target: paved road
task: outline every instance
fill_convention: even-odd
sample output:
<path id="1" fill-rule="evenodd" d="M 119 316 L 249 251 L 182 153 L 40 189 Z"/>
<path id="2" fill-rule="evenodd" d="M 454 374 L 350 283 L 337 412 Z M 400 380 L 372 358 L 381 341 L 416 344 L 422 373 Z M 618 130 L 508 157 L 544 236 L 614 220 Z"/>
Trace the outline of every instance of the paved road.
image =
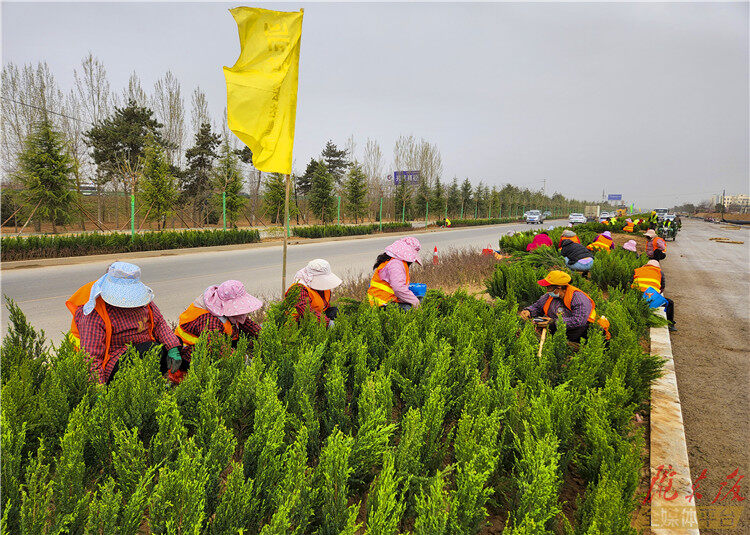
<path id="1" fill-rule="evenodd" d="M 666 292 L 675 302 L 675 320 L 678 331 L 672 334 L 673 353 L 684 423 L 691 474 L 694 482 L 706 470 L 705 479 L 699 483 L 703 497 L 697 504 L 708 512 L 718 504 L 743 507 L 740 525 L 733 529 L 717 529 L 713 513 L 709 523 L 700 523 L 701 535 L 741 534 L 750 533 L 750 506 L 728 499 L 722 500 L 732 486 L 733 482 L 724 487 L 716 504 L 710 505 L 731 473 L 738 468 L 734 481 L 741 476 L 747 476 L 740 482 L 741 496 L 748 496 L 747 482 L 750 468 L 750 308 L 750 228 L 731 229 L 723 225 L 687 220 L 675 243 L 668 242 L 667 258 L 663 263 L 666 280 Z M 724 244 L 711 241 L 711 237 L 726 237 L 744 244 Z"/>
<path id="2" fill-rule="evenodd" d="M 281 267 L 281 245 L 269 247 L 185 254 L 180 256 L 163 256 L 139 259 L 136 263 L 141 266 L 143 279 L 155 292 L 156 302 L 168 320 L 175 320 L 193 298 L 209 286 L 233 278 L 243 281 L 249 292 L 264 299 L 274 299 L 280 297 Z M 16 301 L 35 327 L 43 329 L 52 341 L 60 340 L 70 324 L 70 316 L 63 302 L 80 286 L 99 277 L 106 269 L 108 262 L 94 261 L 86 264 L 8 270 L 1 273 L 2 292 Z M 386 235 L 382 237 L 299 244 L 289 247 L 287 275 L 289 279 L 312 258 L 326 258 L 341 277 L 357 276 L 370 271 L 375 258 L 395 237 Z M 496 247 L 499 236 L 510 230 L 527 230 L 531 228 L 523 223 L 491 226 L 461 228 L 416 234 L 422 244 L 423 258 L 429 259 L 435 245 L 439 251 L 465 247 L 480 248 L 489 243 Z M 7 309 L 2 308 L 2 334 L 7 331 Z"/>

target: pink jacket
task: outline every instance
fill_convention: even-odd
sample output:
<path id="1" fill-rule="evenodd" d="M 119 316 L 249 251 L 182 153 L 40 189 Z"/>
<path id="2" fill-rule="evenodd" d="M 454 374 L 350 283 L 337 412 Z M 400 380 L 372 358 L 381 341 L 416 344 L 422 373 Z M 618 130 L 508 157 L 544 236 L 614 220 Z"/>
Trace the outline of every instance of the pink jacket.
<path id="1" fill-rule="evenodd" d="M 386 266 L 380 270 L 380 277 L 393 289 L 397 301 L 401 303 L 410 303 L 414 308 L 418 307 L 420 303 L 418 299 L 408 287 L 406 280 L 406 272 L 404 264 L 401 260 L 394 259 L 394 261 L 389 261 Z"/>

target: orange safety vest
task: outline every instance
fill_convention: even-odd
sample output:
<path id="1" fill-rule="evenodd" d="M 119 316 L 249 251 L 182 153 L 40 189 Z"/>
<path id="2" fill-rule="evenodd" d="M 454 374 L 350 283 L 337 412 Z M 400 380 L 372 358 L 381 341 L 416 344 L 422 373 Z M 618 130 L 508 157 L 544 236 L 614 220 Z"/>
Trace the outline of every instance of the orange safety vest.
<path id="1" fill-rule="evenodd" d="M 396 301 L 395 293 L 389 284 L 384 281 L 380 276 L 380 272 L 388 263 L 395 259 L 390 259 L 378 266 L 374 273 L 370 283 L 370 286 L 367 292 L 368 300 L 371 306 L 383 306 L 393 301 Z M 406 273 L 406 283 L 408 286 L 410 279 L 409 266 L 406 261 L 401 261 L 404 265 Z"/>
<path id="2" fill-rule="evenodd" d="M 650 287 L 655 289 L 659 292 L 661 292 L 661 269 L 658 267 L 649 265 L 645 265 L 634 270 L 634 281 L 632 285 L 633 288 L 637 288 L 641 291 L 645 291 Z"/>
<path id="3" fill-rule="evenodd" d="M 302 287 L 301 291 L 306 291 L 311 301 L 310 306 L 311 310 L 317 311 L 319 313 L 324 313 L 325 310 L 329 308 L 331 295 L 331 290 L 325 290 L 322 297 L 317 291 L 306 286 L 300 283 L 295 283 L 289 288 L 285 294 L 285 297 L 296 284 Z M 299 316 L 296 310 L 291 314 L 296 318 Z"/>
<path id="4" fill-rule="evenodd" d="M 657 246 L 660 242 L 663 246 L 664 247 L 660 249 L 664 252 L 666 252 L 666 241 L 659 237 L 655 237 L 654 239 L 653 237 L 651 244 L 653 248 L 654 252 L 658 248 Z"/>
<path id="5" fill-rule="evenodd" d="M 613 243 L 613 240 L 606 237 L 600 234 L 595 241 L 586 247 L 590 250 L 599 249 L 610 251 Z"/>
<path id="6" fill-rule="evenodd" d="M 569 237 L 571 236 L 565 236 L 561 237 L 558 244 L 558 248 L 561 248 L 561 246 L 564 240 L 570 240 L 574 242 L 579 244 L 581 243 L 579 238 L 576 234 L 576 236 Z"/>
<path id="7" fill-rule="evenodd" d="M 634 230 L 634 223 L 630 222 L 632 223 L 627 223 L 625 227 L 623 229 L 624 232 L 632 233 Z"/>
<path id="8" fill-rule="evenodd" d="M 91 293 L 91 289 L 96 281 L 92 281 L 78 289 L 65 303 L 67 307 L 73 316 L 70 331 L 68 338 L 79 351 L 81 347 L 80 333 L 75 322 L 75 313 L 78 308 L 88 302 Z M 105 328 L 105 352 L 102 364 L 102 369 L 105 369 L 110 359 L 110 351 L 112 332 L 112 325 L 104 302 L 101 296 L 97 296 L 94 309 L 103 320 Z M 149 334 L 151 339 L 154 340 L 153 329 L 154 322 L 153 317 L 153 312 L 150 304 L 148 305 L 149 321 Z"/>
<path id="9" fill-rule="evenodd" d="M 178 317 L 178 324 L 175 330 L 175 334 L 187 345 L 191 346 L 196 344 L 200 336 L 196 336 L 184 330 L 183 326 L 201 317 L 206 314 L 211 314 L 208 310 L 198 307 L 192 304 Z M 234 339 L 238 338 L 238 333 L 233 334 L 232 326 L 228 319 L 223 322 L 223 330 L 225 334 L 230 335 Z"/>
<path id="10" fill-rule="evenodd" d="M 587 320 L 590 323 L 596 323 L 600 325 L 605 332 L 606 339 L 608 340 L 612 337 L 608 329 L 610 324 L 607 318 L 603 316 L 597 316 L 595 308 L 595 304 L 592 298 L 587 294 L 578 288 L 568 284 L 563 299 L 563 304 L 568 310 L 572 310 L 571 307 L 572 299 L 574 292 L 578 291 L 588 298 L 591 304 L 591 310 Z M 544 313 L 548 316 L 548 313 L 553 297 L 549 296 L 543 306 Z"/>

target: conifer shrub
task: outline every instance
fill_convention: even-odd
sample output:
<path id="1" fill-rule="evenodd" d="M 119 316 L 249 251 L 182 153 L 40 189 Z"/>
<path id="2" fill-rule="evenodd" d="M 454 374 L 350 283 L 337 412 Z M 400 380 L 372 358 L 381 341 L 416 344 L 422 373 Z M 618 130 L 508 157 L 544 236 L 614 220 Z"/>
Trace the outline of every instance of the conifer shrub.
<path id="1" fill-rule="evenodd" d="M 380 224 L 367 224 L 365 225 L 320 225 L 300 226 L 292 227 L 292 232 L 294 236 L 305 238 L 316 238 L 329 237 L 348 236 L 370 234 L 380 232 Z M 384 223 L 382 225 L 382 232 L 395 232 L 409 230 L 413 228 L 410 222 L 403 223 L 399 222 Z"/>

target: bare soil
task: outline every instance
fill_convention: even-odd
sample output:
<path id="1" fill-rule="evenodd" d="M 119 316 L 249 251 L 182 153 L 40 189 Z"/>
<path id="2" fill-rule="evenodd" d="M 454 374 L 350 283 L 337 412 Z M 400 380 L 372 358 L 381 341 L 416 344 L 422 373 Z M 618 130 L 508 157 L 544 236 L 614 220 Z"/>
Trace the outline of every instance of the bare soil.
<path id="1" fill-rule="evenodd" d="M 750 333 L 750 268 L 749 229 L 719 229 L 716 225 L 683 219 L 683 228 L 674 244 L 668 243 L 667 258 L 662 263 L 666 279 L 666 294 L 675 301 L 675 323 L 679 330 L 672 334 L 672 346 L 686 435 L 691 476 L 694 483 L 705 468 L 706 474 L 698 490 L 704 497 L 697 502 L 701 519 L 700 508 L 712 509 L 719 505 L 744 507 L 738 527 L 730 529 L 716 529 L 716 518 L 700 524 L 701 535 L 750 534 L 750 501 L 723 499 L 739 476 L 750 476 Z M 745 241 L 745 245 L 728 245 L 708 240 L 715 235 L 735 240 Z M 749 477 L 740 482 L 739 496 L 750 497 Z M 710 505 L 731 473 L 737 469 L 737 476 L 724 487 L 716 504 Z"/>

